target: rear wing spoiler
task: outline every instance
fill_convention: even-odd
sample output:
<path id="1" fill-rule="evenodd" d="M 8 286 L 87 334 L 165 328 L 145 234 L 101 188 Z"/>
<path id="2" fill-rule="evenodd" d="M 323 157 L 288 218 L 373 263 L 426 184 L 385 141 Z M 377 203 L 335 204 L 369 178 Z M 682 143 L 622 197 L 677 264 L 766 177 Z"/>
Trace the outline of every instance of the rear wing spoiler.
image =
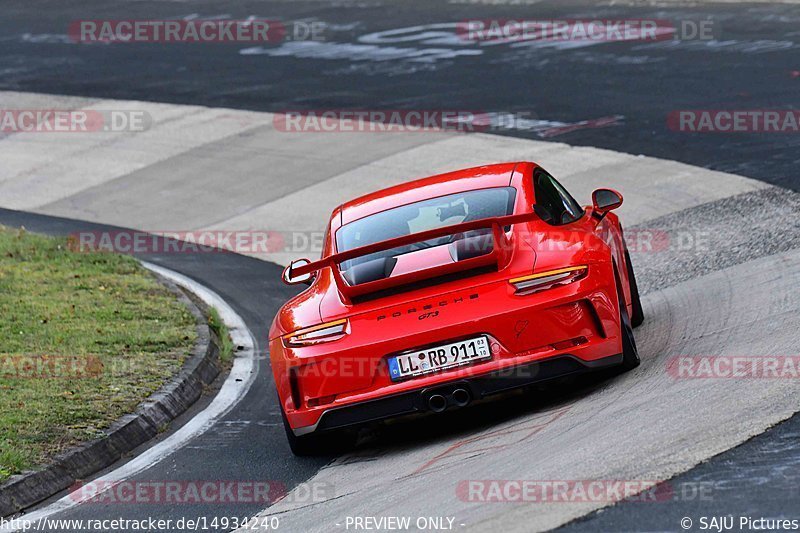
<path id="1" fill-rule="evenodd" d="M 291 269 L 293 276 L 301 276 L 314 273 L 330 266 L 338 288 L 346 298 L 352 298 L 415 282 L 471 269 L 494 265 L 501 269 L 509 262 L 511 253 L 510 245 L 503 229 L 506 226 L 531 221 L 537 216 L 533 213 L 524 213 L 497 217 L 487 218 L 433 229 L 385 240 L 331 255 L 314 262 Z M 344 262 L 376 253 L 437 238 L 491 227 L 493 241 L 492 251 L 486 254 L 427 269 L 354 285 L 350 285 L 344 278 L 340 266 Z"/>

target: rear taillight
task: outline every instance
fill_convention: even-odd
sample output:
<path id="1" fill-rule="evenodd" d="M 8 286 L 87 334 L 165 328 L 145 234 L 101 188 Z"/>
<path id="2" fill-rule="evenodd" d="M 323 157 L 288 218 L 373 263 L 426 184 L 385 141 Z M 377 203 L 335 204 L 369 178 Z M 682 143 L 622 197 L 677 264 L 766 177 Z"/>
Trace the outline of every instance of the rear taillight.
<path id="1" fill-rule="evenodd" d="M 580 266 L 548 271 L 512 279 L 508 281 L 515 289 L 515 294 L 520 295 L 528 295 L 571 283 L 579 280 L 585 277 L 588 273 L 588 266 Z"/>
<path id="2" fill-rule="evenodd" d="M 348 334 L 348 322 L 346 318 L 332 322 L 326 323 L 296 331 L 283 337 L 285 344 L 290 347 L 298 347 L 318 344 L 337 340 Z"/>

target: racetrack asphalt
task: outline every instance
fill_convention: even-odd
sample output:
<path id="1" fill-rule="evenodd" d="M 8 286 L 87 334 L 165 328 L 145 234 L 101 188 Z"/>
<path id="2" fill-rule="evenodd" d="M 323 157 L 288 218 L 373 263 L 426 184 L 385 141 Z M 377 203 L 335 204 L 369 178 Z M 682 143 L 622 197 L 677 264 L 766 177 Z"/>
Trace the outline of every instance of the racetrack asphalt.
<path id="1" fill-rule="evenodd" d="M 79 4 L 42 0 L 32 9 L 26 0 L 6 0 L 0 27 L 0 89 L 272 111 L 322 109 L 446 109 L 506 113 L 571 126 L 556 140 L 675 160 L 750 177 L 797 189 L 798 136 L 790 134 L 749 135 L 680 133 L 667 128 L 667 115 L 680 109 L 789 109 L 797 104 L 799 77 L 797 29 L 800 18 L 800 5 L 777 4 L 682 2 L 675 6 L 565 0 L 510 3 L 432 0 L 354 0 L 322 1 L 198 0 L 190 3 L 151 1 L 108 2 L 87 0 Z M 291 21 L 328 23 L 323 42 L 289 41 L 273 45 L 82 45 L 71 42 L 66 29 L 70 22 L 85 19 L 246 18 L 250 16 Z M 462 20 L 524 18 L 602 18 L 665 19 L 677 23 L 711 20 L 713 40 L 596 43 L 591 46 L 572 48 L 555 43 L 494 45 L 472 43 L 456 35 L 456 24 Z M 498 133 L 531 138 L 557 133 L 543 124 L 522 122 Z M 592 129 L 581 122 L 619 116 L 618 125 Z"/>
<path id="2" fill-rule="evenodd" d="M 491 159 L 541 159 L 584 198 L 591 186 L 621 179 L 623 192 L 630 191 L 624 218 L 640 228 L 670 232 L 671 235 L 709 232 L 717 238 L 710 248 L 641 255 L 633 259 L 640 268 L 648 309 L 658 319 L 639 334 L 663 344 L 697 349 L 662 337 L 660 332 L 681 331 L 693 341 L 713 337 L 715 350 L 760 349 L 746 339 L 720 340 L 732 324 L 702 321 L 679 328 L 681 318 L 699 321 L 694 313 L 703 303 L 688 296 L 709 286 L 726 288 L 706 311 L 710 315 L 730 296 L 746 296 L 754 267 L 769 273 L 759 290 L 777 291 L 790 305 L 766 311 L 774 302 L 758 300 L 750 322 L 787 343 L 775 341 L 760 350 L 791 349 L 797 308 L 788 267 L 796 264 L 797 197 L 756 183 L 689 167 L 670 167 L 646 157 L 642 159 L 591 149 L 479 135 L 390 136 L 386 139 L 275 134 L 269 116 L 180 106 L 150 109 L 154 114 L 174 112 L 176 128 L 153 129 L 152 138 L 113 143 L 107 152 L 79 165 L 80 154 L 99 154 L 95 144 L 57 154 L 46 164 L 40 164 L 51 143 L 9 136 L 0 144 L 14 179 L 0 182 L 0 205 L 159 231 L 216 227 L 236 230 L 286 223 L 281 229 L 314 231 L 336 200 L 386 183 Z M 796 7 L 690 7 L 667 13 L 672 17 L 709 15 L 721 21 L 728 44 L 669 47 L 612 43 L 584 51 L 483 49 L 478 57 L 419 63 L 241 53 L 240 47 L 204 48 L 202 61 L 181 47 L 162 47 L 157 61 L 142 49 L 59 44 L 57 21 L 81 18 L 73 9 L 53 3 L 43 16 L 12 6 L 6 22 L 0 22 L 7 47 L 1 54 L 2 88 L 91 95 L 90 99 L 59 98 L 67 107 L 116 104 L 100 97 L 140 99 L 279 111 L 291 108 L 379 107 L 484 109 L 529 112 L 562 126 L 605 116 L 625 116 L 618 124 L 601 128 L 581 127 L 548 139 L 679 160 L 796 189 L 797 135 L 696 135 L 669 132 L 664 115 L 675 108 L 792 106 L 798 80 L 791 76 L 796 47 L 779 43 L 792 40 L 791 22 L 800 20 Z M 152 479 L 278 479 L 291 486 L 315 475 L 327 459 L 299 460 L 288 456 L 266 373 L 222 424 L 139 478 Z M 792 434 L 798 418 L 673 480 L 713 479 L 740 490 L 716 490 L 713 501 L 696 501 L 699 510 L 760 511 L 752 501 L 770 502 L 765 509 L 785 510 L 798 496 L 780 489 L 787 478 L 774 475 L 796 465 L 797 449 L 784 445 L 778 455 L 767 436 Z M 168 255 L 147 259 L 194 277 L 228 299 L 261 342 L 274 309 L 291 293 L 277 282 L 279 267 L 230 254 Z M 380 512 L 363 492 L 350 491 L 352 469 L 371 475 L 408 462 L 418 451 L 448 443 L 447 431 L 464 434 L 496 430 L 498 426 L 488 411 L 470 422 L 457 417 L 445 425 L 445 434 L 428 426 L 405 446 L 392 446 L 393 430 L 368 439 L 356 457 L 340 459 L 319 474 L 331 476 L 339 490 L 363 501 L 359 514 Z M 335 38 L 363 43 L 362 35 L 422 23 L 414 4 L 379 6 L 365 1 L 330 11 L 316 3 L 269 3 L 270 12 L 287 18 L 311 15 L 341 26 Z M 678 520 L 691 502 L 623 504 L 568 527 L 594 530 L 678 530 Z M 743 412 L 722 443 L 693 445 L 676 467 L 658 473 L 670 476 L 765 429 L 798 409 L 796 395 L 776 396 L 750 427 Z M 426 4 L 426 22 L 492 17 L 496 9 Z M 17 221 L 36 231 L 75 231 L 82 223 L 3 211 L 1 222 Z M 140 2 L 126 7 L 125 17 L 181 16 L 181 6 Z M 298 529 L 359 507 L 341 497 L 341 508 L 306 509 Z M 536 16 L 597 12 L 571 3 L 542 2 Z M 260 510 L 243 504 L 224 509 L 192 505 L 191 514 L 249 515 Z M 3 107 L 44 105 L 55 97 L 2 94 Z M 188 510 L 150 504 L 146 509 L 124 509 L 124 515 L 174 516 Z M 589 388 L 587 402 L 602 403 L 631 381 Z M 757 457 L 771 457 L 744 477 L 726 466 Z M 236 18 L 259 13 L 254 4 L 228 3 L 223 9 Z M 542 414 L 504 403 L 510 414 L 499 425 Z M 84 6 L 94 17 L 123 18 L 115 8 Z M 474 526 L 501 509 L 463 511 Z M 542 129 L 503 131 L 500 134 L 542 139 Z M 477 70 L 494 82 L 491 92 L 480 88 L 473 81 Z M 603 7 L 611 12 L 655 16 L 642 8 Z M 530 523 L 517 508 L 504 527 Z M 202 15 L 217 14 L 220 8 L 200 3 L 191 6 Z M 560 521 L 591 509 L 554 510 Z M 563 441 L 540 434 L 567 459 Z M 450 486 L 439 508 L 456 509 Z M 30 20 L 28 37 L 8 20 Z M 71 510 L 69 517 L 90 517 L 99 509 Z M 717 433 L 723 421 L 695 420 Z M 774 483 L 757 483 L 763 469 L 773 474 Z M 512 448 L 500 461 L 506 463 L 523 451 Z M 387 503 L 393 500 L 385 485 L 379 485 Z M 779 320 L 776 332 L 765 319 Z M 86 173 L 98 180 L 86 187 Z"/>

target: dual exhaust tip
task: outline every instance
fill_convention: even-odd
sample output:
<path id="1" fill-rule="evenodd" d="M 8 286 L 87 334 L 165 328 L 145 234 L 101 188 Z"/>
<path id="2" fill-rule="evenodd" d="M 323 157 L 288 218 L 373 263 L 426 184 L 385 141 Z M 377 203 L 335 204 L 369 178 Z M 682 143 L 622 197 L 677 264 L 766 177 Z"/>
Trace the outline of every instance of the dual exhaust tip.
<path id="1" fill-rule="evenodd" d="M 427 407 L 433 412 L 439 413 L 444 411 L 451 404 L 457 407 L 463 407 L 469 404 L 471 400 L 471 395 L 469 391 L 463 388 L 457 388 L 448 394 L 435 393 L 430 395 L 427 400 Z"/>

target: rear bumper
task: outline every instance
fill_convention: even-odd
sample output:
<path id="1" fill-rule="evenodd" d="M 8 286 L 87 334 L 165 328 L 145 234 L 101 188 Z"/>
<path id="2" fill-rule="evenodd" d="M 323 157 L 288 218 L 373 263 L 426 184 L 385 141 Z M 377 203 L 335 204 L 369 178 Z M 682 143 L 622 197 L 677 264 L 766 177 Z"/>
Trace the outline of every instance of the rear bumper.
<path id="1" fill-rule="evenodd" d="M 446 291 L 438 287 L 431 288 L 436 297 L 418 298 L 409 303 L 405 294 L 384 298 L 376 309 L 360 311 L 349 316 L 350 334 L 333 342 L 297 348 L 287 347 L 279 336 L 270 340 L 270 360 L 278 393 L 291 428 L 317 428 L 322 414 L 389 398 L 402 397 L 415 391 L 464 380 L 472 381 L 512 369 L 537 368 L 529 365 L 568 355 L 587 364 L 621 353 L 622 347 L 614 277 L 611 263 L 592 263 L 588 277 L 570 284 L 525 296 L 518 295 L 505 278 L 497 280 L 486 274 L 490 281 Z M 387 360 L 395 355 L 437 346 L 478 336 L 488 337 L 493 358 L 473 364 L 402 381 L 391 381 Z M 482 391 L 475 391 L 473 397 L 483 396 Z"/>
<path id="2" fill-rule="evenodd" d="M 421 413 L 428 411 L 427 399 L 431 394 L 446 393 L 457 388 L 467 389 L 473 400 L 481 399 L 499 393 L 561 377 L 589 372 L 621 364 L 623 360 L 622 353 L 591 361 L 587 361 L 569 354 L 558 356 L 436 386 L 417 389 L 381 398 L 329 409 L 323 412 L 316 424 L 292 429 L 297 436 L 349 427 L 371 422 Z"/>

